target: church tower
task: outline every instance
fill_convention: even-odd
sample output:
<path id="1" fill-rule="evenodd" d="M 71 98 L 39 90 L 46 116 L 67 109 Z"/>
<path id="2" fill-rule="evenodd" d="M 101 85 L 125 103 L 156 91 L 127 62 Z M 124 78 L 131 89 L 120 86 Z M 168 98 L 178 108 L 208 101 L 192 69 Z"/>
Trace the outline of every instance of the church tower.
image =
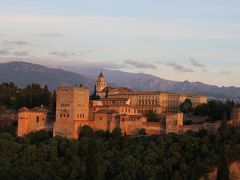
<path id="1" fill-rule="evenodd" d="M 106 81 L 102 72 L 103 71 L 101 71 L 96 82 L 96 93 L 98 96 L 100 92 L 101 95 L 101 92 L 107 85 Z"/>

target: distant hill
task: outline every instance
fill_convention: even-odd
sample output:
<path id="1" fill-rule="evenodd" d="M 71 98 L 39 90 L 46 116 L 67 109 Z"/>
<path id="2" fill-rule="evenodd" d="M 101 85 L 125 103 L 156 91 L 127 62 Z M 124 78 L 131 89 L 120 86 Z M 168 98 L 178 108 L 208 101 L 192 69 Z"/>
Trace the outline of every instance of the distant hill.
<path id="1" fill-rule="evenodd" d="M 240 87 L 219 87 L 215 85 L 210 85 L 199 82 L 192 82 L 186 81 L 182 82 L 163 79 L 156 76 L 151 75 L 142 73 L 133 73 L 125 72 L 117 70 L 110 70 L 104 69 L 104 74 L 108 82 L 111 84 L 119 86 L 126 86 L 133 89 L 138 90 L 154 90 L 163 91 L 176 92 L 185 93 L 202 94 L 214 99 L 214 98 L 222 100 L 231 99 L 231 100 L 240 101 Z M 99 73 L 100 68 L 93 68 L 75 67 L 68 67 L 68 71 L 69 70 L 80 73 L 90 78 L 95 79 Z"/>
<path id="2" fill-rule="evenodd" d="M 49 89 L 54 90 L 57 86 L 62 85 L 76 85 L 83 84 L 84 86 L 88 86 L 93 87 L 95 82 L 92 80 L 82 75 L 61 69 L 50 68 L 40 65 L 24 62 L 10 62 L 8 63 L 0 63 L 0 82 L 14 82 L 17 86 L 22 87 L 24 87 L 29 84 L 34 83 L 38 83 L 43 86 L 48 84 Z"/>
<path id="3" fill-rule="evenodd" d="M 51 90 L 55 88 L 60 85 L 70 85 L 83 84 L 84 86 L 88 86 L 93 90 L 95 82 L 101 68 L 92 68 L 81 66 L 63 66 L 64 70 L 62 69 L 50 68 L 40 65 L 30 63 L 22 62 L 10 62 L 8 63 L 0 63 L 0 82 L 13 82 L 19 86 L 23 87 L 31 83 L 38 83 L 42 85 L 47 84 Z M 212 98 L 214 98 L 222 100 L 231 99 L 236 101 L 240 101 L 240 88 L 236 87 L 219 87 L 214 85 L 210 85 L 199 82 L 192 82 L 186 81 L 182 82 L 163 79 L 152 75 L 141 73 L 133 73 L 125 72 L 117 70 L 113 70 L 103 69 L 106 78 L 109 84 L 116 86 L 125 86 L 135 90 L 153 90 L 175 92 L 187 93 L 202 94 Z"/>

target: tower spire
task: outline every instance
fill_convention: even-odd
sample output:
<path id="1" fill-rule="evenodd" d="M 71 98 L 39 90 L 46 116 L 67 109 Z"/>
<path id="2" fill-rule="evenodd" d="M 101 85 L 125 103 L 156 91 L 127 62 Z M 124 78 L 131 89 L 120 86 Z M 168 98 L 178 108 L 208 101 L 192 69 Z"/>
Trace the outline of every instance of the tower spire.
<path id="1" fill-rule="evenodd" d="M 102 94 L 106 94 L 105 93 L 101 91 L 105 90 L 103 89 L 106 88 L 107 84 L 104 76 L 102 71 L 102 67 L 100 73 L 96 82 L 96 91 L 97 95 L 99 95 L 101 97 L 105 96 Z"/>
<path id="2" fill-rule="evenodd" d="M 104 77 L 102 70 L 102 67 L 99 75 L 99 77 Z"/>

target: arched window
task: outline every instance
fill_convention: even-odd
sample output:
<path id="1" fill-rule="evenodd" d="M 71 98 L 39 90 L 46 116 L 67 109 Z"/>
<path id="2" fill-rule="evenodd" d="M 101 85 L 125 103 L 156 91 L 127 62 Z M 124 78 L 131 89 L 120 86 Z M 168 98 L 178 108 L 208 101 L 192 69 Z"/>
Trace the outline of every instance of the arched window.
<path id="1" fill-rule="evenodd" d="M 148 105 L 151 105 L 151 100 L 148 100 Z"/>
<path id="2" fill-rule="evenodd" d="M 138 104 L 141 105 L 141 100 L 140 101 L 139 99 Z"/>

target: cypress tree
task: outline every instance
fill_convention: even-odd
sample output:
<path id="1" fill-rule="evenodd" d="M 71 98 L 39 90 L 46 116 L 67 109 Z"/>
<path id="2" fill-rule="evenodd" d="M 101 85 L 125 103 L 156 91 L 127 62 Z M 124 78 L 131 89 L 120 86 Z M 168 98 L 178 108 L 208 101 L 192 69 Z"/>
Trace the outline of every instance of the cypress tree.
<path id="1" fill-rule="evenodd" d="M 223 148 L 222 152 L 221 152 L 219 165 L 218 169 L 217 176 L 216 180 L 230 180 L 229 176 L 229 172 L 228 161 L 226 155 L 225 148 Z"/>

